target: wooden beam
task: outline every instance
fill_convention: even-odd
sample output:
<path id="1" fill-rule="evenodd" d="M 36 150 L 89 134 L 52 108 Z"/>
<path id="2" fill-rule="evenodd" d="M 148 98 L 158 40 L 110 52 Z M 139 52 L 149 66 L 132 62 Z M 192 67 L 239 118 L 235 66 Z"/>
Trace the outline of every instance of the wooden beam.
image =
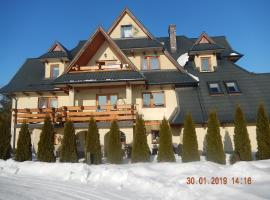
<path id="1" fill-rule="evenodd" d="M 24 92 L 21 93 L 26 96 L 30 96 L 28 93 Z"/>
<path id="2" fill-rule="evenodd" d="M 43 93 L 41 92 L 36 92 L 39 96 L 43 96 Z"/>

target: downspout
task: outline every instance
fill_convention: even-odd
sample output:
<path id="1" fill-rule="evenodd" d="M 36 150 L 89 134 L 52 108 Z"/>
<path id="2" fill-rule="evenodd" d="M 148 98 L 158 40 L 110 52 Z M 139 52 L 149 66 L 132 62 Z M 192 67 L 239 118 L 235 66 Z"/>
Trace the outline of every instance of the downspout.
<path id="1" fill-rule="evenodd" d="M 198 82 L 198 86 L 196 88 L 197 93 L 197 97 L 199 101 L 200 108 L 202 113 L 202 118 L 205 124 L 206 120 L 206 115 L 207 115 L 205 110 L 204 103 L 201 101 L 203 101 L 201 97 L 201 94 L 199 88 L 200 87 Z"/>

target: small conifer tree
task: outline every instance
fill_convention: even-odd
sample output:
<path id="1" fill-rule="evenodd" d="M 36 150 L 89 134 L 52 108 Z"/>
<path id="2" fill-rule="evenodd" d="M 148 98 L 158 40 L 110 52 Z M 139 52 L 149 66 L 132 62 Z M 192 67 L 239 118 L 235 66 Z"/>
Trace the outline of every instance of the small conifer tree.
<path id="1" fill-rule="evenodd" d="M 64 130 L 64 134 L 61 146 L 60 157 L 60 162 L 71 162 L 73 163 L 78 162 L 78 157 L 77 150 L 76 139 L 75 130 L 72 121 L 69 120 L 65 122 Z"/>
<path id="2" fill-rule="evenodd" d="M 256 131 L 256 135 L 258 147 L 257 148 L 258 150 L 256 154 L 256 158 L 259 160 L 270 159 L 270 133 L 269 120 L 263 104 L 261 104 L 258 109 L 257 116 Z"/>
<path id="3" fill-rule="evenodd" d="M 234 129 L 234 151 L 232 157 L 232 158 L 236 158 L 236 160 L 247 161 L 251 161 L 252 159 L 251 146 L 249 136 L 248 134 L 246 122 L 244 114 L 240 106 L 237 106 L 235 113 L 234 124 L 235 128 Z"/>
<path id="4" fill-rule="evenodd" d="M 225 155 L 222 141 L 220 133 L 220 124 L 216 112 L 210 112 L 208 118 L 207 128 L 206 141 L 206 159 L 209 161 L 215 162 L 221 164 L 226 164 Z"/>
<path id="5" fill-rule="evenodd" d="M 157 158 L 158 162 L 175 162 L 175 158 L 173 149 L 172 140 L 172 136 L 170 126 L 167 120 L 164 118 L 161 123 L 160 126 L 159 135 L 160 133 L 159 143 L 159 147 L 158 154 Z"/>
<path id="6" fill-rule="evenodd" d="M 37 157 L 39 161 L 46 162 L 55 162 L 56 159 L 54 153 L 54 131 L 53 126 L 51 122 L 51 120 L 49 116 L 46 116 L 44 120 L 44 125 L 43 125 L 41 133 L 39 142 L 38 143 L 38 150 Z"/>
<path id="7" fill-rule="evenodd" d="M 101 164 L 102 162 L 101 147 L 100 143 L 99 134 L 96 122 L 93 118 L 91 118 L 89 124 L 88 133 L 87 131 L 86 148 L 86 155 L 90 154 L 90 160 L 87 160 L 87 163 L 94 164 Z"/>
<path id="8" fill-rule="evenodd" d="M 15 158 L 15 160 L 21 162 L 25 161 L 32 160 L 31 141 L 31 137 L 30 132 L 28 127 L 28 123 L 27 125 L 25 121 L 24 121 L 22 125 L 20 130 L 18 139 L 17 144 L 17 148 Z"/>
<path id="9" fill-rule="evenodd" d="M 6 160 L 10 158 L 11 158 L 11 136 L 9 126 L 8 119 L 5 117 L 0 115 L 0 159 Z"/>
<path id="10" fill-rule="evenodd" d="M 199 155 L 197 139 L 195 128 L 194 124 L 192 120 L 192 116 L 189 114 L 187 114 L 185 118 L 184 125 L 183 137 L 182 154 L 182 161 L 185 162 L 199 161 L 200 159 L 200 155 Z"/>
<path id="11" fill-rule="evenodd" d="M 133 163 L 140 162 L 149 162 L 150 158 L 149 149 L 147 142 L 146 131 L 144 121 L 141 115 L 137 115 L 136 118 L 136 123 L 135 127 L 133 143 L 132 147 L 132 151 L 131 160 Z"/>
<path id="12" fill-rule="evenodd" d="M 108 161 L 112 164 L 121 164 L 122 162 L 123 157 L 121 156 L 123 155 L 122 152 L 120 137 L 120 131 L 116 120 L 113 120 L 111 124 L 109 136 L 108 147 Z"/>

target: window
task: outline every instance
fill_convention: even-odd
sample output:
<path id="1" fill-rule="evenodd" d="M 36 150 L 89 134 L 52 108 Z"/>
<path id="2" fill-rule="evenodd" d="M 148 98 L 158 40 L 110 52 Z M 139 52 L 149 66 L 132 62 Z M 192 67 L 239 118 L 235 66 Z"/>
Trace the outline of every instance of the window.
<path id="1" fill-rule="evenodd" d="M 122 25 L 121 28 L 121 32 L 122 38 L 129 38 L 133 36 L 132 33 L 132 25 Z"/>
<path id="2" fill-rule="evenodd" d="M 229 82 L 225 82 L 225 85 L 228 93 L 240 93 L 239 87 L 238 86 L 236 82 L 234 81 L 227 81 Z"/>
<path id="3" fill-rule="evenodd" d="M 143 107 L 151 107 L 151 94 L 149 93 L 144 93 L 143 96 Z"/>
<path id="4" fill-rule="evenodd" d="M 142 57 L 141 68 L 143 70 L 156 70 L 160 69 L 159 58 L 158 56 L 144 56 Z"/>
<path id="5" fill-rule="evenodd" d="M 38 107 L 41 108 L 57 108 L 58 106 L 58 101 L 56 97 L 39 97 L 38 102 Z"/>
<path id="6" fill-rule="evenodd" d="M 211 71 L 211 68 L 210 57 L 202 57 L 201 60 L 201 71 L 203 72 L 207 72 Z"/>
<path id="7" fill-rule="evenodd" d="M 59 65 L 51 65 L 50 68 L 51 66 L 50 77 L 53 78 L 57 78 L 59 75 Z"/>
<path id="8" fill-rule="evenodd" d="M 165 103 L 164 92 L 156 92 L 150 93 L 151 92 L 147 93 L 143 93 L 143 107 L 165 107 Z"/>
<path id="9" fill-rule="evenodd" d="M 214 82 L 212 83 L 208 83 L 208 87 L 210 95 L 211 94 L 221 94 L 222 92 L 220 85 L 218 82 Z"/>
<path id="10" fill-rule="evenodd" d="M 106 110 L 106 106 L 109 105 L 113 106 L 117 104 L 118 96 L 117 94 L 104 94 L 100 95 L 97 95 L 97 105 L 99 106 L 99 110 Z"/>

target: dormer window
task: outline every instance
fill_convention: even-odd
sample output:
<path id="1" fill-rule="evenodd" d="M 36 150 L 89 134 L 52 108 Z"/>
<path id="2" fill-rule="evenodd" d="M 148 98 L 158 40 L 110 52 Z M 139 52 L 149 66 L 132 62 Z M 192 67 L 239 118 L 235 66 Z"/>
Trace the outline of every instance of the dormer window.
<path id="1" fill-rule="evenodd" d="M 132 25 L 122 25 L 121 28 L 121 34 L 122 38 L 128 38 L 133 37 L 132 32 Z"/>
<path id="2" fill-rule="evenodd" d="M 228 81 L 224 83 L 226 84 L 225 85 L 228 93 L 231 94 L 236 93 L 240 93 L 239 87 L 238 86 L 236 82 L 234 81 Z"/>
<path id="3" fill-rule="evenodd" d="M 50 66 L 51 68 L 50 73 L 50 77 L 53 78 L 57 78 L 59 75 L 59 65 L 58 64 L 54 64 Z"/>
<path id="4" fill-rule="evenodd" d="M 211 64 L 210 57 L 201 57 L 201 71 L 203 72 L 207 72 L 211 71 Z"/>

